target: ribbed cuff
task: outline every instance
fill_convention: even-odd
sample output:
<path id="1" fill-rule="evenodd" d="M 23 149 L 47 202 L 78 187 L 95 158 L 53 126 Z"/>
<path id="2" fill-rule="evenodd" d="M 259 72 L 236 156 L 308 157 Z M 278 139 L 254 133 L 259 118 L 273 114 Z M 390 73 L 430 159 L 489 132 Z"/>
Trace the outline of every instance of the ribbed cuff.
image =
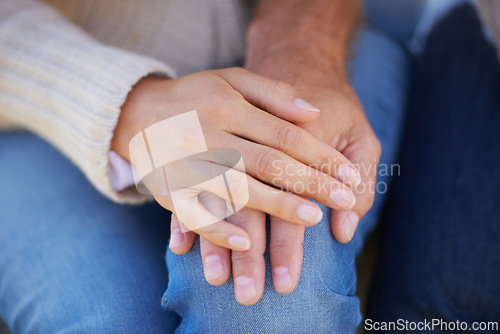
<path id="1" fill-rule="evenodd" d="M 106 70 L 106 79 L 101 82 L 100 91 L 94 98 L 98 97 L 103 104 L 91 113 L 100 120 L 90 123 L 87 127 L 80 130 L 92 134 L 93 141 L 89 143 L 79 150 L 85 157 L 86 164 L 82 164 L 82 169 L 92 183 L 105 195 L 117 202 L 136 203 L 145 201 L 146 197 L 138 193 L 134 187 L 116 192 L 113 187 L 109 175 L 110 162 L 109 157 L 110 145 L 121 109 L 130 91 L 137 82 L 148 75 L 154 75 L 174 78 L 175 74 L 169 67 L 152 59 L 130 54 L 125 54 L 121 51 L 114 55 L 116 51 L 108 48 L 106 52 L 109 60 L 115 64 Z"/>
<path id="2" fill-rule="evenodd" d="M 47 140 L 60 150 L 78 166 L 96 188 L 108 197 L 118 202 L 135 203 L 146 200 L 134 188 L 117 193 L 112 188 L 108 174 L 108 153 L 121 108 L 134 85 L 143 77 L 154 74 L 169 77 L 175 77 L 174 72 L 166 65 L 156 60 L 104 45 L 94 40 L 78 27 L 68 22 L 49 6 L 35 1 L 19 0 L 0 4 L 0 117 L 34 132 Z"/>

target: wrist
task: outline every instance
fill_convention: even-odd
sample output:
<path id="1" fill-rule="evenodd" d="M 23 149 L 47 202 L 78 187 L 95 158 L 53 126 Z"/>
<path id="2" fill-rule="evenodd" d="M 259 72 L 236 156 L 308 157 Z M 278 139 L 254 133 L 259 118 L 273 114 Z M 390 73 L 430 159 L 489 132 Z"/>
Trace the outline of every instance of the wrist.
<path id="1" fill-rule="evenodd" d="M 287 34 L 279 33 L 279 37 L 275 33 L 275 27 L 270 27 L 265 23 L 254 22 L 249 27 L 247 31 L 246 42 L 246 62 L 250 67 L 254 64 L 269 60 L 278 59 L 281 64 L 285 59 L 287 64 L 293 62 L 296 70 L 307 65 L 313 65 L 319 68 L 338 71 L 344 68 L 346 61 L 347 47 L 337 40 L 335 36 L 324 34 L 313 30 L 297 28 L 291 29 L 283 29 Z"/>
<path id="2" fill-rule="evenodd" d="M 348 84 L 346 65 L 346 61 L 342 58 L 335 59 L 322 57 L 294 47 L 284 47 L 279 50 L 275 50 L 262 56 L 258 54 L 253 56 L 249 54 L 246 60 L 245 67 L 255 73 L 277 80 L 284 81 L 290 84 L 300 91 L 300 87 L 304 86 L 329 87 L 342 86 Z"/>
<path id="3" fill-rule="evenodd" d="M 247 30 L 246 38 L 247 58 L 250 64 L 259 59 L 264 59 L 275 54 L 292 53 L 310 61 L 327 70 L 331 68 L 338 73 L 344 70 L 348 53 L 349 42 L 361 15 L 361 6 L 359 0 L 312 0 L 308 1 L 292 0 L 260 0 L 253 18 Z"/>
<path id="4" fill-rule="evenodd" d="M 148 126 L 148 119 L 143 117 L 145 115 L 158 105 L 155 101 L 158 95 L 157 93 L 162 83 L 169 80 L 151 76 L 141 78 L 129 93 L 121 109 L 119 120 L 115 128 L 110 150 L 115 152 L 127 160 L 129 160 L 129 143 L 133 136 Z"/>
<path id="5" fill-rule="evenodd" d="M 330 82 L 337 84 L 347 83 L 346 65 L 350 39 L 360 17 L 361 7 L 359 0 L 312 0 L 308 1 L 294 0 L 260 0 L 254 17 L 247 30 L 246 41 L 246 67 L 259 74 L 288 82 L 293 85 L 303 80 L 315 81 L 319 83 Z"/>

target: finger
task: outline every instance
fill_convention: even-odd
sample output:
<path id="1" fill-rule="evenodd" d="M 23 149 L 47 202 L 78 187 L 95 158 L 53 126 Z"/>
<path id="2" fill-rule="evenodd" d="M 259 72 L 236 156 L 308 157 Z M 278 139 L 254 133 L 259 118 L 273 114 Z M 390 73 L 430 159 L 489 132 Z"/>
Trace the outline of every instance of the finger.
<path id="1" fill-rule="evenodd" d="M 305 130 L 292 124 L 267 113 L 250 105 L 237 108 L 231 117 L 234 117 L 227 123 L 228 131 L 238 136 L 274 149 L 284 153 L 290 157 L 305 164 L 321 171 L 326 174 L 330 175 L 348 186 L 353 187 L 357 186 L 361 181 L 359 172 L 349 159 L 329 145 L 320 141 Z M 247 125 L 252 123 L 252 127 Z"/>
<path id="2" fill-rule="evenodd" d="M 215 244 L 203 237 L 200 237 L 200 245 L 205 279 L 212 285 L 218 286 L 224 284 L 229 278 L 231 273 L 230 254 L 230 250 Z"/>
<path id="3" fill-rule="evenodd" d="M 200 237 L 200 248 L 202 259 L 205 278 L 209 284 L 218 286 L 223 284 L 229 279 L 231 271 L 230 256 L 230 250 L 215 244 L 203 237 Z M 200 202 L 212 213 L 218 217 L 223 217 L 226 213 L 226 204 L 224 200 L 212 194 L 204 193 L 200 198 Z"/>
<path id="4" fill-rule="evenodd" d="M 201 190 L 212 193 L 227 201 L 231 202 L 235 205 L 235 209 L 243 206 L 265 212 L 292 223 L 310 226 L 314 225 L 322 219 L 322 213 L 319 207 L 314 203 L 303 198 L 281 190 L 273 188 L 258 181 L 247 175 L 236 170 L 230 170 L 225 173 L 225 182 L 216 182 L 204 183 L 196 186 Z"/>
<path id="5" fill-rule="evenodd" d="M 175 202 L 174 207 L 166 207 L 166 209 L 171 210 L 190 232 L 191 231 L 204 237 L 215 244 L 230 249 L 244 251 L 249 249 L 251 245 L 247 232 L 241 228 L 222 220 L 211 213 L 198 201 L 198 197 L 187 197 L 179 190 L 175 196 L 180 196 Z M 159 204 L 163 206 L 162 197 L 156 197 Z"/>
<path id="6" fill-rule="evenodd" d="M 245 162 L 245 172 L 259 180 L 304 197 L 313 199 L 336 210 L 348 210 L 354 206 L 355 198 L 350 188 L 343 183 L 328 175 L 316 169 L 303 164 L 280 151 L 239 138 L 220 136 L 221 143 L 214 143 L 221 146 L 224 143 L 230 143 L 231 148 L 239 150 Z M 288 219 L 273 212 L 265 211 L 271 214 L 288 221 Z M 296 204 L 295 200 L 288 205 Z M 296 211 L 289 211 L 293 213 Z"/>
<path id="7" fill-rule="evenodd" d="M 303 243 L 305 227 L 297 225 L 293 225 L 275 217 L 271 217 L 270 253 L 274 289 L 278 292 L 284 294 L 292 292 L 296 287 L 299 281 L 303 257 Z"/>
<path id="8" fill-rule="evenodd" d="M 331 227 L 333 235 L 339 242 L 346 243 L 351 241 L 354 236 L 360 220 L 369 210 L 373 204 L 376 187 L 377 168 L 381 150 L 378 140 L 373 136 L 374 139 L 356 145 L 348 148 L 346 152 L 353 160 L 359 162 L 362 178 L 362 183 L 353 190 L 356 197 L 356 204 L 350 211 L 333 211 L 331 217 Z"/>
<path id="9" fill-rule="evenodd" d="M 170 236 L 169 247 L 173 253 L 181 255 L 189 251 L 193 244 L 196 237 L 194 233 L 190 231 L 183 233 L 181 228 L 181 224 L 176 215 L 172 213 L 171 218 L 171 223 L 170 228 L 171 232 Z"/>
<path id="10" fill-rule="evenodd" d="M 260 76 L 241 68 L 233 68 L 219 71 L 224 79 L 250 103 L 266 111 L 290 122 L 303 123 L 307 123 L 312 122 L 318 119 L 320 112 L 317 108 L 299 97 L 295 89 L 287 83 Z"/>
<path id="11" fill-rule="evenodd" d="M 232 251 L 232 266 L 235 290 L 235 297 L 238 302 L 243 305 L 251 305 L 257 302 L 262 296 L 264 290 L 265 280 L 265 265 L 264 254 L 266 246 L 265 214 L 255 210 L 245 208 L 228 218 L 229 221 L 243 228 L 247 231 L 251 238 L 252 246 L 247 252 Z"/>

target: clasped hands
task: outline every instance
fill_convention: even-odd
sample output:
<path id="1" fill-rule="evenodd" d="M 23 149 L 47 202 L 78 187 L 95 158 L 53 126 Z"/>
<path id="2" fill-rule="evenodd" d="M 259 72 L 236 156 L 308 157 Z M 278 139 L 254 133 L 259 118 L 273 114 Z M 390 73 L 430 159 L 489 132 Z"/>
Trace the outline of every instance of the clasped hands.
<path id="1" fill-rule="evenodd" d="M 123 108 L 112 143 L 112 150 L 129 159 L 129 143 L 133 136 L 159 121 L 193 110 L 197 112 L 208 148 L 230 148 L 240 152 L 244 162 L 249 195 L 246 207 L 226 219 L 207 225 L 202 222 L 226 207 L 219 189 L 197 189 L 184 199 L 183 205 L 173 205 L 171 197 L 164 194 L 155 195 L 156 202 L 172 212 L 170 249 L 177 254 L 186 254 L 199 234 L 205 278 L 212 285 L 222 285 L 233 274 L 236 300 L 243 305 L 255 304 L 263 294 L 265 277 L 266 213 L 271 217 L 270 252 L 274 289 L 280 293 L 288 293 L 294 290 L 299 280 L 302 261 L 302 244 L 305 227 L 314 225 L 322 219 L 321 209 L 310 199 L 332 208 L 331 227 L 334 236 L 339 242 L 348 243 L 354 235 L 358 221 L 369 209 L 374 199 L 370 185 L 375 183 L 376 168 L 366 168 L 378 162 L 380 147 L 350 86 L 345 83 L 327 82 L 323 85 L 315 79 L 301 81 L 293 87 L 288 83 L 267 78 L 241 68 L 231 68 L 196 73 L 176 79 L 144 78 L 131 91 Z M 184 138 L 179 138 L 175 143 L 165 143 L 165 147 L 178 144 Z M 180 221 L 176 216 L 187 217 Z"/>

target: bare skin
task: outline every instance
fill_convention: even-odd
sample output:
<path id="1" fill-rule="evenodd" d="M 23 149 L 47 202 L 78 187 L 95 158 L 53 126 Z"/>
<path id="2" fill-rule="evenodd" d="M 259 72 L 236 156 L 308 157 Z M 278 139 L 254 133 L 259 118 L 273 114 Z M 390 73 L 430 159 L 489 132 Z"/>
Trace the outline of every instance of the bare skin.
<path id="1" fill-rule="evenodd" d="M 286 0 L 261 0 L 248 31 L 246 68 L 261 75 L 290 83 L 298 93 L 321 110 L 319 118 L 311 122 L 295 121 L 299 126 L 333 148 L 341 152 L 359 167 L 363 182 L 354 189 L 357 201 L 355 206 L 349 210 L 334 210 L 331 219 L 332 233 L 339 242 L 348 243 L 354 235 L 359 219 L 370 209 L 375 195 L 370 189 L 375 184 L 376 168 L 381 150 L 380 145 L 365 117 L 362 107 L 346 76 L 346 62 L 349 42 L 360 14 L 360 2 L 337 0 L 292 1 Z M 247 306 L 258 301 L 263 294 L 265 266 L 263 258 L 265 247 L 265 215 L 255 210 L 247 209 L 230 218 L 233 222 L 247 230 L 252 240 L 252 248 L 246 252 L 230 251 L 201 238 L 202 258 L 220 258 L 223 265 L 223 274 L 214 279 L 206 278 L 210 283 L 216 285 L 224 283 L 232 273 L 235 278 L 244 277 L 242 286 L 235 285 L 236 300 Z M 304 235 L 304 226 L 290 224 L 272 215 L 270 249 L 274 288 L 281 293 L 288 293 L 294 290 L 299 280 L 302 261 L 302 243 Z M 190 249 L 195 236 L 186 233 L 182 242 L 171 249 L 180 255 Z M 172 231 L 178 227 L 178 221 L 173 217 Z"/>
<path id="2" fill-rule="evenodd" d="M 129 158 L 128 144 L 134 135 L 163 120 L 193 110 L 197 110 L 208 148 L 231 148 L 240 151 L 245 162 L 250 195 L 247 207 L 263 213 L 268 213 L 290 223 L 308 226 L 316 224 L 321 218 L 322 214 L 317 205 L 305 199 L 312 198 L 326 205 L 342 210 L 349 210 L 355 203 L 355 196 L 350 188 L 360 182 L 360 177 L 348 159 L 301 128 L 279 117 L 287 118 L 291 121 L 313 121 L 320 114 L 313 106 L 298 98 L 297 92 L 288 84 L 259 76 L 241 68 L 232 68 L 197 73 L 176 79 L 145 78 L 135 86 L 123 107 L 112 144 L 112 149 L 125 158 Z M 155 198 L 162 206 L 180 216 L 187 217 L 183 222 L 187 230 L 193 230 L 212 245 L 237 251 L 246 251 L 256 249 L 250 246 L 254 240 L 259 244 L 252 231 L 248 231 L 232 221 L 222 221 L 199 228 L 203 221 L 211 219 L 210 204 L 203 201 L 198 202 L 198 194 L 205 191 L 220 195 L 216 189 L 200 189 L 198 193 L 184 200 L 180 206 L 174 206 L 169 196 L 155 194 Z M 290 186 L 304 181 L 304 177 L 299 177 L 297 171 L 289 175 L 280 175 L 281 165 L 307 171 L 307 182 L 317 185 L 328 184 L 324 191 L 316 191 L 319 187 L 292 192 Z M 164 143 L 165 149 L 176 150 L 181 149 L 192 139 L 187 137 Z M 335 168 L 326 174 L 309 166 L 316 161 L 331 165 Z M 271 184 L 284 189 L 280 191 L 267 185 Z M 193 240 L 193 235 L 188 235 L 184 240 Z M 179 142 L 184 144 L 177 148 Z"/>

